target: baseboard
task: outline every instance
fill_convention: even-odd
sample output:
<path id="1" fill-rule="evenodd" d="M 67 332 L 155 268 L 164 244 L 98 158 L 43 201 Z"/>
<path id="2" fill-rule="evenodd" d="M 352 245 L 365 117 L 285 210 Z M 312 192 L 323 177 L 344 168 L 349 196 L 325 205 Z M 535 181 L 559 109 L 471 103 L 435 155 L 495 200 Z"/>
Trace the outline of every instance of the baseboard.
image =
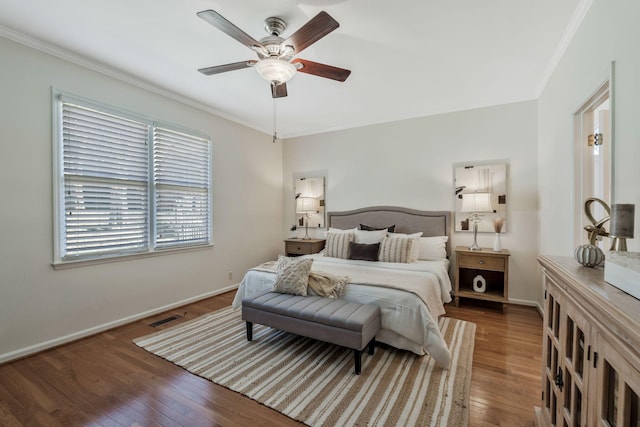
<path id="1" fill-rule="evenodd" d="M 227 287 L 202 294 L 183 300 L 123 318 L 70 334 L 0 355 L 0 365 L 18 359 L 23 358 L 42 351 L 78 340 L 111 329 L 148 317 L 192 303 L 224 293 L 238 288 L 239 284 L 227 286 Z"/>
<path id="2" fill-rule="evenodd" d="M 522 305 L 527 306 L 531 306 L 536 308 L 538 312 L 541 316 L 543 315 L 543 311 L 541 306 L 540 305 L 537 301 L 524 300 L 518 299 L 514 299 L 510 298 L 509 300 L 509 304 Z"/>

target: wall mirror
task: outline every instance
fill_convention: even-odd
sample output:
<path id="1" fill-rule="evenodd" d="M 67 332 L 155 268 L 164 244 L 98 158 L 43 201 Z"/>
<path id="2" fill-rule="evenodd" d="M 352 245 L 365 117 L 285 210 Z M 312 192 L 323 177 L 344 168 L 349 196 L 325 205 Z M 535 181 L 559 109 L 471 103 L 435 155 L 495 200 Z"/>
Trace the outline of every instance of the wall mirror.
<path id="1" fill-rule="evenodd" d="M 499 162 L 489 162 L 485 163 L 467 163 L 454 165 L 454 181 L 455 231 L 470 231 L 474 228 L 470 220 L 474 214 L 479 214 L 478 232 L 494 232 L 494 221 L 500 218 L 504 221 L 501 232 L 506 232 L 508 227 L 507 214 L 508 197 L 507 192 L 507 174 L 508 164 Z"/>
<path id="2" fill-rule="evenodd" d="M 307 220 L 309 228 L 325 228 L 325 177 L 301 177 L 294 180 L 295 217 L 297 227 L 304 227 Z"/>

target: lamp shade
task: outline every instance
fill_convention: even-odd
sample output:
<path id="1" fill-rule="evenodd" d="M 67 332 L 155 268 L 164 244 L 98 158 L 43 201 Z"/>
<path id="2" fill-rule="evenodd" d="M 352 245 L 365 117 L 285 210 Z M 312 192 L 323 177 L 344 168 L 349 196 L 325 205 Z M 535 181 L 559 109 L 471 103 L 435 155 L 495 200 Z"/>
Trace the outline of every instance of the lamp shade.
<path id="1" fill-rule="evenodd" d="M 266 58 L 258 61 L 254 66 L 261 77 L 268 82 L 274 82 L 277 84 L 281 84 L 286 82 L 294 76 L 297 70 L 295 66 L 289 62 L 285 60 L 274 58 Z"/>
<path id="2" fill-rule="evenodd" d="M 610 236 L 620 238 L 634 238 L 634 228 L 635 204 L 613 204 L 611 208 L 610 221 Z"/>
<path id="3" fill-rule="evenodd" d="M 298 197 L 296 200 L 296 212 L 301 214 L 305 214 L 319 211 L 319 201 L 317 198 L 309 197 Z"/>
<path id="4" fill-rule="evenodd" d="M 477 213 L 478 212 L 493 212 L 490 197 L 491 199 L 491 193 L 466 193 L 462 195 L 462 203 L 461 212 Z"/>

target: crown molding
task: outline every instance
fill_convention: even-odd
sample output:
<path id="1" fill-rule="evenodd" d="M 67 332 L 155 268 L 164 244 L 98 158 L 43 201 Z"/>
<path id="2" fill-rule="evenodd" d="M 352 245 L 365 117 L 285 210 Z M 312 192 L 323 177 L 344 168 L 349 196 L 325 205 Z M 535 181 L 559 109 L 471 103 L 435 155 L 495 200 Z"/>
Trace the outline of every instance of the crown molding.
<path id="1" fill-rule="evenodd" d="M 570 44 L 583 21 L 593 2 L 593 0 L 581 0 L 573 14 L 571 19 L 560 40 L 545 70 L 535 93 L 535 98 L 539 98 Z"/>
<path id="2" fill-rule="evenodd" d="M 52 56 L 102 74 L 153 93 L 181 103 L 200 110 L 207 113 L 215 115 L 259 132 L 269 134 L 266 130 L 258 128 L 254 125 L 243 121 L 238 118 L 213 108 L 195 100 L 154 84 L 105 64 L 85 57 L 55 45 L 43 41 L 14 30 L 4 26 L 0 25 L 0 36 Z"/>

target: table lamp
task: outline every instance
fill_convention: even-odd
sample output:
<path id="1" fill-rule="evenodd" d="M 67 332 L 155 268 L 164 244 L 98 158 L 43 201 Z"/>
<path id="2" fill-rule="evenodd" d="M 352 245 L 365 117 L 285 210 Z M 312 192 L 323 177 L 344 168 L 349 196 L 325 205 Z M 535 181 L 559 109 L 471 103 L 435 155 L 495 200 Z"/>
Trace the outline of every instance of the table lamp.
<path id="1" fill-rule="evenodd" d="M 472 246 L 468 249 L 473 250 L 481 250 L 477 243 L 477 225 L 481 218 L 480 213 L 487 212 L 493 212 L 491 204 L 491 193 L 478 193 L 466 193 L 462 194 L 462 203 L 461 212 L 466 213 L 470 213 L 472 214 L 469 219 L 473 224 L 473 234 L 474 238 Z"/>
<path id="2" fill-rule="evenodd" d="M 308 229 L 309 215 L 312 213 L 316 213 L 319 209 L 319 199 L 312 197 L 301 197 L 296 198 L 296 213 L 304 215 L 305 223 L 305 236 L 302 238 L 305 240 L 311 239 L 308 234 Z"/>

